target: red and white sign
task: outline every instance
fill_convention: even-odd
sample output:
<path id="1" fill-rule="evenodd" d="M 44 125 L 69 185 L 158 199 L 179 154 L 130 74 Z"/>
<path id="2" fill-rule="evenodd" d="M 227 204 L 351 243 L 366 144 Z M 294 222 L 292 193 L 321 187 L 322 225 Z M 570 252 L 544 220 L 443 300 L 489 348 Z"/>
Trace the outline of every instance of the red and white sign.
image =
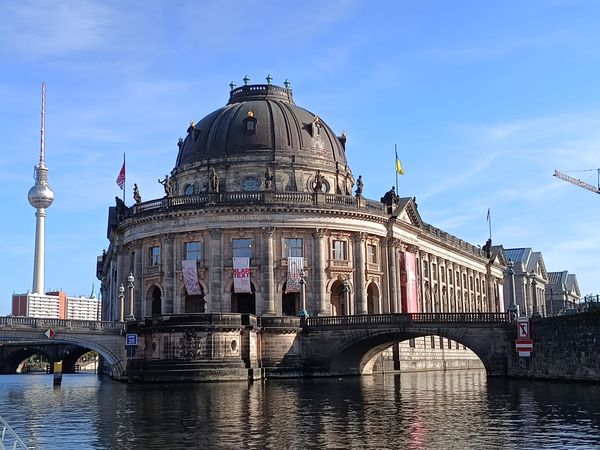
<path id="1" fill-rule="evenodd" d="M 250 277 L 251 271 L 249 266 L 250 262 L 250 257 L 233 257 L 233 270 L 234 292 L 237 293 L 250 293 L 251 291 Z"/>
<path id="2" fill-rule="evenodd" d="M 47 338 L 52 339 L 55 335 L 55 331 L 53 329 L 49 329 L 44 333 Z"/>
<path id="3" fill-rule="evenodd" d="M 533 352 L 533 340 L 528 338 L 522 338 L 520 339 L 516 339 L 515 342 L 516 347 L 516 351 L 519 352 L 519 356 L 524 357 L 529 357 L 531 352 Z"/>
<path id="4" fill-rule="evenodd" d="M 530 332 L 529 319 L 527 318 L 519 318 L 517 322 L 517 335 L 519 339 L 528 339 L 531 337 Z"/>

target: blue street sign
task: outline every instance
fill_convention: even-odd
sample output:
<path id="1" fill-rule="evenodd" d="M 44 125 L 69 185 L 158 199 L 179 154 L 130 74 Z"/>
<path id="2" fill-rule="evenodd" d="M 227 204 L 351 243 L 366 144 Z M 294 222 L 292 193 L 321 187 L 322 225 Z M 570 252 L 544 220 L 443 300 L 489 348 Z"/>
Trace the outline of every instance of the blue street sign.
<path id="1" fill-rule="evenodd" d="M 134 333 L 130 334 L 126 334 L 126 345 L 129 346 L 137 346 L 138 344 L 138 335 Z"/>

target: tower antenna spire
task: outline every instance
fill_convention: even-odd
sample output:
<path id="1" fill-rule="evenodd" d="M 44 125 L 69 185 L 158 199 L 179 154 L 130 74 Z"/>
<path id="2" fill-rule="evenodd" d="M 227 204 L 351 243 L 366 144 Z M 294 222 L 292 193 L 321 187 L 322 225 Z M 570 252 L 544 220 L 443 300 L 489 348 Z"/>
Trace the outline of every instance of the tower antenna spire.
<path id="1" fill-rule="evenodd" d="M 36 228 L 34 260 L 33 281 L 32 293 L 44 294 L 45 254 L 45 225 L 46 209 L 53 203 L 54 197 L 54 193 L 48 185 L 48 169 L 45 164 L 45 99 L 46 87 L 44 81 L 42 87 L 41 135 L 40 140 L 40 151 L 39 164 L 34 167 L 34 171 L 35 185 L 29 190 L 28 197 L 28 201 L 36 210 Z"/>
<path id="2" fill-rule="evenodd" d="M 39 165 L 44 167 L 45 163 L 45 118 L 46 96 L 46 86 L 45 82 L 42 82 L 42 87 L 41 110 L 41 124 L 40 147 L 40 152 Z"/>

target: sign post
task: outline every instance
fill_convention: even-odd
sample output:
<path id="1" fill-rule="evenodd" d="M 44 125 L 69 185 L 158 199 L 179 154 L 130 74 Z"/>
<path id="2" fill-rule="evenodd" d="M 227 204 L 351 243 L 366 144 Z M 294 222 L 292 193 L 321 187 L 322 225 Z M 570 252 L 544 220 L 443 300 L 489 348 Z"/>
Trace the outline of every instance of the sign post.
<path id="1" fill-rule="evenodd" d="M 517 321 L 517 338 L 515 342 L 516 350 L 520 357 L 530 357 L 533 350 L 533 340 L 531 339 L 531 335 L 529 319 L 526 317 L 520 317 Z"/>

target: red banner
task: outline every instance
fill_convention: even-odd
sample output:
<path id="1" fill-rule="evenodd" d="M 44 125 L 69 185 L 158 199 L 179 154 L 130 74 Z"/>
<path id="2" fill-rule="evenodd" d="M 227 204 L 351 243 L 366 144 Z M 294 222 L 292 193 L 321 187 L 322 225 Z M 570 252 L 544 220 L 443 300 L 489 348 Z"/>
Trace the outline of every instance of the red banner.
<path id="1" fill-rule="evenodd" d="M 405 268 L 407 277 L 406 286 L 406 291 L 407 299 L 406 304 L 408 313 L 415 313 L 419 312 L 419 308 L 417 294 L 416 258 L 416 255 L 409 252 L 404 252 Z"/>

